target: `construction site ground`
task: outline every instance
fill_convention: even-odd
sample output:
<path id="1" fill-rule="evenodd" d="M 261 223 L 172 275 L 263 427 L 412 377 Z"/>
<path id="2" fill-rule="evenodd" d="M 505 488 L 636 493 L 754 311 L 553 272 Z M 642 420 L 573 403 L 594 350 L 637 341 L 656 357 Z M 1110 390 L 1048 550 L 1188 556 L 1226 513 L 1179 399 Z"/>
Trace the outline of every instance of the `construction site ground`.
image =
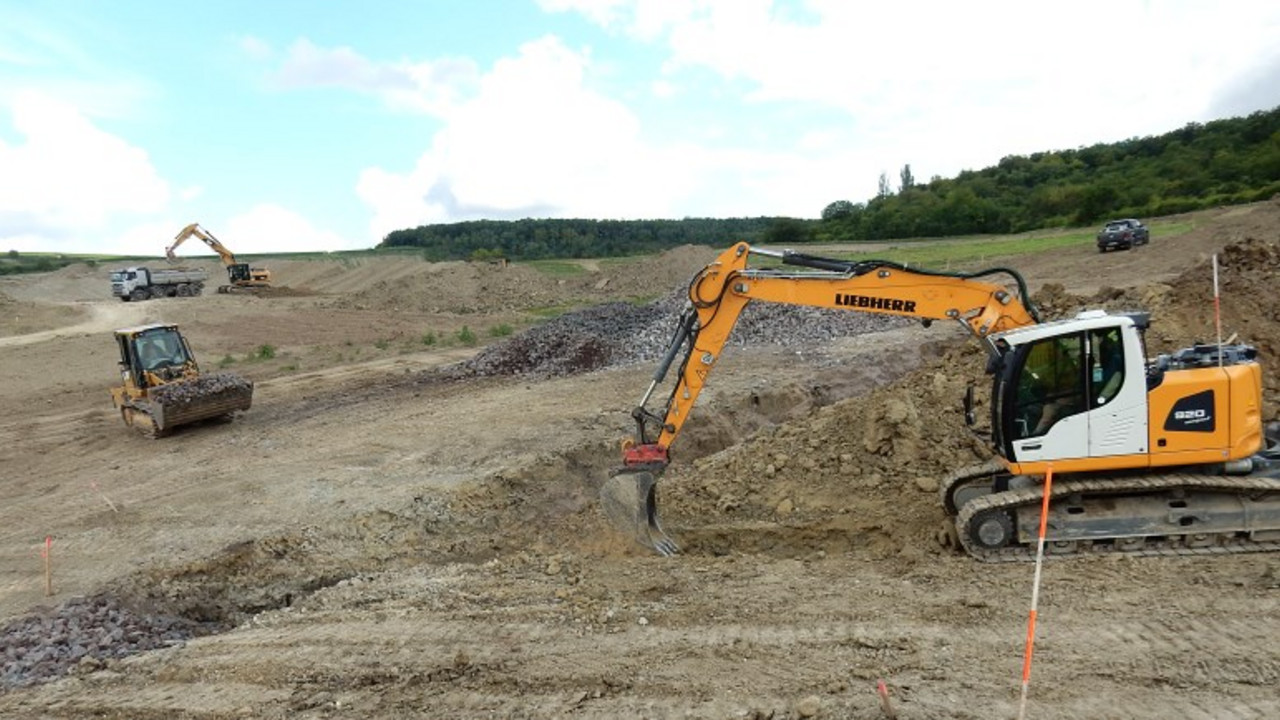
<path id="1" fill-rule="evenodd" d="M 984 564 L 941 547 L 933 538 L 944 518 L 935 484 L 948 470 L 986 457 L 963 423 L 960 400 L 967 382 L 985 388 L 981 349 L 957 327 L 904 324 L 828 341 L 735 343 L 720 361 L 661 486 L 666 525 L 684 551 L 672 559 L 649 554 L 610 527 L 596 500 L 655 362 L 592 363 L 551 373 L 458 373 L 478 352 L 501 353 L 550 314 L 612 301 L 635 302 L 677 290 L 722 248 L 684 247 L 650 258 L 580 263 L 582 272 L 554 274 L 521 264 L 428 263 L 413 257 L 266 261 L 281 288 L 267 296 L 217 295 L 126 303 L 110 298 L 105 266 L 74 265 L 54 273 L 0 279 L 0 656 L 0 718 L 392 718 L 419 717 L 878 718 L 888 715 L 876 690 L 882 679 L 898 718 L 996 718 L 1017 716 L 1033 571 L 1031 564 Z M 1044 565 L 1027 718 L 1280 718 L 1280 555 L 1053 558 Z M 1190 214 L 1193 230 L 1130 251 L 1101 254 L 1089 246 L 990 262 L 1019 268 L 1048 313 L 1060 316 L 1086 306 L 1151 310 L 1151 353 L 1215 339 L 1210 255 L 1221 253 L 1223 333 L 1257 346 L 1265 367 L 1267 420 L 1275 420 L 1280 352 L 1280 201 Z M 124 427 L 107 392 L 119 379 L 112 329 L 148 322 L 178 322 L 205 368 L 240 373 L 256 383 L 253 407 L 233 421 L 190 426 L 155 441 Z M 110 618 L 114 634 L 94 634 L 92 617 Z"/>

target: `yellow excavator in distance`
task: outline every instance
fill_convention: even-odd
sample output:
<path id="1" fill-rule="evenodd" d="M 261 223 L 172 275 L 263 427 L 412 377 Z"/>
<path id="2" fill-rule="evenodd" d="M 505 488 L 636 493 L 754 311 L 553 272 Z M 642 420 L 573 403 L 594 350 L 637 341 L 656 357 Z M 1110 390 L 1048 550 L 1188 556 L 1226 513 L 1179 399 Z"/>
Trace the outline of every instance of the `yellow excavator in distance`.
<path id="1" fill-rule="evenodd" d="M 632 413 L 637 432 L 623 444 L 623 466 L 601 486 L 601 499 L 609 519 L 662 555 L 675 554 L 679 547 L 662 529 L 657 506 L 657 483 L 676 440 L 745 306 L 754 301 L 844 310 L 959 323 L 987 350 L 986 372 L 991 376 L 991 462 L 955 470 L 940 481 L 940 500 L 949 518 L 945 538 L 980 560 L 1021 560 L 1034 557 L 1045 472 L 1054 472 L 1048 539 L 1054 553 L 1201 554 L 1280 550 L 1280 452 L 1263 430 L 1262 373 L 1254 348 L 1246 345 L 1199 345 L 1148 360 L 1143 349 L 1149 314 L 1085 311 L 1070 319 L 1041 323 L 1022 276 L 1008 268 L 994 268 L 972 273 L 935 272 L 880 260 L 851 261 L 760 249 L 741 242 L 725 251 L 696 275 L 688 288 L 689 302 L 646 392 Z M 676 380 L 665 406 L 655 412 L 645 407 L 684 348 Z M 975 424 L 972 386 L 963 401 L 967 423 Z M 777 267 L 748 267 L 749 256 L 770 257 Z"/>
<path id="2" fill-rule="evenodd" d="M 203 228 L 197 223 L 192 223 L 183 228 L 175 237 L 174 241 L 165 251 L 167 259 L 171 262 L 177 262 L 176 249 L 190 237 L 197 237 L 218 254 L 228 273 L 230 284 L 221 286 L 217 290 L 222 293 L 251 292 L 272 287 L 271 271 L 260 267 L 254 268 L 248 263 L 239 262 L 233 253 L 210 232 Z"/>
<path id="3" fill-rule="evenodd" d="M 249 410 L 252 402 L 253 383 L 237 374 L 224 372 L 202 374 L 189 345 L 175 324 L 152 324 L 116 330 L 115 336 L 120 354 L 121 385 L 110 389 L 113 401 L 125 424 L 152 438 L 166 436 L 177 426 L 217 417 L 231 418 L 237 411 Z"/>

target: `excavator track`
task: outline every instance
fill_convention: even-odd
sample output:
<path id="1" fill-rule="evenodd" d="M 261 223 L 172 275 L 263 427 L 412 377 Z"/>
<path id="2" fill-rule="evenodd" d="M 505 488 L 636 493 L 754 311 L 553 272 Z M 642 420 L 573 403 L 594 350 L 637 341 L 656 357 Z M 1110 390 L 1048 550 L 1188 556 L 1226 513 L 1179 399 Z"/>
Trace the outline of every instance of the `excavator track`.
<path id="1" fill-rule="evenodd" d="M 1000 475 L 1009 476 L 1009 472 L 1003 461 L 994 458 L 984 463 L 964 467 L 954 471 L 939 481 L 939 500 L 949 516 L 954 516 L 971 496 L 989 494 L 991 485 L 995 478 Z"/>
<path id="2" fill-rule="evenodd" d="M 1275 469 L 1251 475 L 1233 476 L 1180 472 L 1163 474 L 1090 476 L 1086 478 L 1065 477 L 1053 482 L 1046 536 L 1046 554 L 1079 556 L 1113 554 L 1136 556 L 1212 555 L 1280 550 L 1280 478 Z M 955 518 L 955 534 L 961 546 L 972 556 L 985 562 L 1015 562 L 1035 559 L 1039 515 L 1043 500 L 1043 485 L 1038 484 L 987 493 L 964 502 Z"/>

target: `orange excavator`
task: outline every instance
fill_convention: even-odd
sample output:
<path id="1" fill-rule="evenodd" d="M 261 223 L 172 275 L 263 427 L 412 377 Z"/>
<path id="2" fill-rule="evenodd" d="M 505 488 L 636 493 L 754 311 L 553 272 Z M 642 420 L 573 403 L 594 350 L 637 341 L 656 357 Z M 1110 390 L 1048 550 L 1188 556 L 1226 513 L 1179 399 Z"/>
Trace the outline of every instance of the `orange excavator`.
<path id="1" fill-rule="evenodd" d="M 254 292 L 271 287 L 272 280 L 270 271 L 262 267 L 254 268 L 249 263 L 239 262 L 231 250 L 224 245 L 210 232 L 201 227 L 197 222 L 186 226 L 176 235 L 173 243 L 165 249 L 166 256 L 170 262 L 177 262 L 176 249 L 190 237 L 197 237 L 218 254 L 228 273 L 230 283 L 219 287 L 218 292 L 223 293 Z"/>
<path id="2" fill-rule="evenodd" d="M 940 500 L 947 514 L 949 542 L 986 561 L 1033 558 L 1045 473 L 1053 469 L 1049 546 L 1054 553 L 1200 554 L 1280 550 L 1280 453 L 1265 435 L 1262 414 L 1262 371 L 1253 348 L 1246 345 L 1199 345 L 1148 360 L 1143 346 L 1148 314 L 1087 311 L 1067 320 L 1042 322 L 1019 273 L 1003 267 L 968 273 L 935 272 L 880 260 L 845 260 L 757 248 L 742 243 L 729 248 L 696 275 L 688 288 L 689 304 L 679 320 L 669 346 L 638 406 L 632 411 L 636 435 L 623 443 L 623 465 L 600 489 L 607 514 L 643 544 L 666 556 L 678 553 L 678 544 L 662 529 L 656 484 L 671 461 L 671 451 L 744 308 L 751 302 L 777 303 L 915 318 L 927 325 L 939 320 L 960 323 L 985 349 L 991 383 L 991 462 L 957 469 L 940 482 Z M 655 411 L 646 407 L 679 357 L 678 374 L 665 406 Z M 972 386 L 963 400 L 969 425 L 975 424 Z M 752 256 L 768 259 L 769 267 L 748 267 Z"/>

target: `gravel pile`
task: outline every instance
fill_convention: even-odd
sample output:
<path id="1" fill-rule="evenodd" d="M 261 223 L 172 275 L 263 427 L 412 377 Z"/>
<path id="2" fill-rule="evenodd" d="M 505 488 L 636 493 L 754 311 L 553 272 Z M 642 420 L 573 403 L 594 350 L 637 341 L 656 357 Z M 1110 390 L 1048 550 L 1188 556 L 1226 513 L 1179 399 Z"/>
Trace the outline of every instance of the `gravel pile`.
<path id="1" fill-rule="evenodd" d="M 88 598 L 75 598 L 63 604 L 52 615 L 33 615 L 15 620 L 0 630 L 0 692 L 50 681 L 67 674 L 78 666 L 88 669 L 100 669 L 107 661 L 186 641 L 196 634 L 197 626 L 190 621 L 174 617 L 140 614 L 127 609 L 108 596 L 100 595 Z"/>
<path id="2" fill-rule="evenodd" d="M 157 402 L 169 408 L 178 409 L 193 403 L 237 396 L 252 396 L 253 384 L 239 375 L 231 373 L 211 373 L 202 375 L 191 381 L 169 383 L 151 390 L 151 397 Z"/>
<path id="3" fill-rule="evenodd" d="M 617 302 L 569 313 L 489 347 L 455 369 L 456 374 L 470 376 L 523 375 L 540 378 L 564 376 L 617 365 L 660 360 L 676 328 L 679 316 L 687 301 L 683 290 L 643 306 Z M 729 339 L 729 344 L 804 347 L 822 344 L 837 338 L 900 327 L 911 320 L 865 313 L 754 302 L 743 311 Z"/>

